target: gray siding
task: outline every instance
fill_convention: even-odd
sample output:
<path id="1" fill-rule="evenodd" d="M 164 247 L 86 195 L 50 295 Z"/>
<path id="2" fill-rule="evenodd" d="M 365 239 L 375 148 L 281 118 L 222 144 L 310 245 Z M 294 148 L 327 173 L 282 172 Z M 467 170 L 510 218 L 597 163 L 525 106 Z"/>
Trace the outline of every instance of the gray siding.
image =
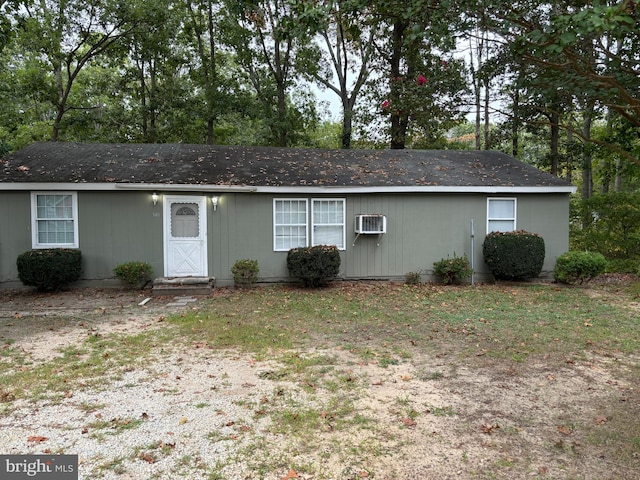
<path id="1" fill-rule="evenodd" d="M 326 198 L 346 198 L 346 248 L 342 253 L 341 276 L 348 279 L 403 279 L 408 272 L 421 271 L 427 276 L 432 273 L 433 262 L 454 254 L 471 256 L 470 223 L 474 220 L 475 232 L 474 265 L 480 279 L 489 279 L 482 257 L 482 243 L 486 234 L 487 194 L 450 195 L 444 194 L 383 194 L 378 195 L 331 195 Z M 260 278 L 264 281 L 287 281 L 286 252 L 273 252 L 273 198 L 323 198 L 317 195 L 294 196 L 255 194 L 226 194 L 221 197 L 217 212 L 211 212 L 209 245 L 210 271 L 219 284 L 232 284 L 230 269 L 236 260 L 247 258 L 259 260 Z M 545 240 L 547 251 L 543 272 L 547 276 L 553 269 L 556 257 L 568 249 L 568 194 L 546 195 L 518 195 L 517 228 L 541 234 Z M 378 241 L 378 235 L 362 235 L 356 239 L 354 231 L 354 217 L 358 214 L 383 214 L 387 216 L 387 232 Z"/>
<path id="2" fill-rule="evenodd" d="M 30 192 L 0 192 L 0 282 L 11 281 L 18 281 L 18 274 L 16 264 L 16 260 L 19 254 L 31 249 L 31 233 Z"/>
<path id="3" fill-rule="evenodd" d="M 403 279 L 408 272 L 422 271 L 428 277 L 435 261 L 454 255 L 471 255 L 470 221 L 475 220 L 475 267 L 478 280 L 488 279 L 486 268 L 482 260 L 482 243 L 485 237 L 487 198 L 487 194 L 362 194 L 358 195 L 330 195 L 326 198 L 346 198 L 346 248 L 342 253 L 341 276 L 348 279 Z M 84 278 L 88 280 L 114 279 L 112 269 L 124 261 L 138 260 L 150 262 L 157 277 L 164 273 L 162 194 L 156 207 L 151 202 L 151 192 L 120 191 L 112 192 L 80 192 L 78 196 L 79 239 L 84 261 Z M 207 201 L 209 275 L 216 277 L 218 285 L 233 285 L 230 269 L 237 260 L 246 258 L 259 260 L 261 281 L 288 281 L 286 265 L 287 252 L 273 252 L 273 198 L 323 198 L 319 195 L 278 195 L 247 193 L 226 193 L 220 195 L 217 210 Z M 556 257 L 568 249 L 568 223 L 569 209 L 568 194 L 503 195 L 518 198 L 517 228 L 541 234 L 547 248 L 544 270 L 547 274 L 553 270 Z M 31 248 L 30 192 L 0 192 L 0 284 L 17 281 L 16 256 Z M 387 216 L 387 231 L 377 246 L 378 236 L 362 234 L 355 243 L 354 220 L 355 214 L 383 214 Z"/>
<path id="4" fill-rule="evenodd" d="M 151 264 L 156 276 L 163 276 L 162 221 L 162 207 L 160 201 L 155 207 L 148 192 L 78 192 L 79 247 L 82 252 L 83 259 L 84 279 L 114 278 L 113 267 L 128 261 L 145 261 Z"/>

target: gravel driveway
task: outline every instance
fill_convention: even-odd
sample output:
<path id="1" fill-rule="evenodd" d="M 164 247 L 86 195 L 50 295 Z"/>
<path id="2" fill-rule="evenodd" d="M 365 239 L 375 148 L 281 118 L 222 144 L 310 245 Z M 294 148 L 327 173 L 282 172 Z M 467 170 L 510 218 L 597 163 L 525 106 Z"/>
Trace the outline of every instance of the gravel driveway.
<path id="1" fill-rule="evenodd" d="M 337 345 L 325 345 L 303 351 L 278 353 L 318 359 L 318 373 L 325 383 L 314 385 L 296 376 L 280 377 L 282 365 L 230 350 L 214 350 L 199 342 L 160 341 L 147 349 L 143 362 L 116 365 L 105 378 L 80 380 L 62 394 L 14 398 L 6 385 L 2 391 L 0 454 L 78 454 L 80 479 L 337 479 L 403 479 L 552 478 L 615 479 L 637 478 L 636 474 L 589 450 L 585 441 L 572 432 L 566 418 L 586 418 L 589 422 L 606 421 L 606 413 L 597 409 L 615 398 L 628 398 L 633 387 L 607 373 L 607 358 L 588 358 L 551 372 L 543 362 L 499 367 L 488 365 L 486 370 L 459 363 L 453 354 L 436 357 L 414 350 L 410 359 L 393 365 L 364 360 Z M 141 332 L 172 331 L 166 316 L 201 309 L 201 301 L 175 302 L 175 298 L 150 298 L 145 292 L 86 290 L 53 295 L 3 292 L 0 310 L 0 337 L 6 354 L 0 358 L 4 375 L 18 368 L 49 368 L 62 357 L 75 361 L 92 361 L 82 347 L 93 339 L 132 338 Z M 111 350 L 106 347 L 101 356 L 107 360 Z M 53 368 L 50 376 L 61 374 Z"/>

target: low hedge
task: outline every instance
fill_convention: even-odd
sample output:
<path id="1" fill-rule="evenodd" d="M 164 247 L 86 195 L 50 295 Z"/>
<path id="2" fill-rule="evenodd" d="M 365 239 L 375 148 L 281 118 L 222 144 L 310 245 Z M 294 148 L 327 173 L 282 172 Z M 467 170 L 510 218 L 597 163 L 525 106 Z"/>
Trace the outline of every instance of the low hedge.
<path id="1" fill-rule="evenodd" d="M 319 246 L 296 248 L 289 250 L 287 258 L 287 265 L 290 276 L 302 281 L 305 287 L 316 287 L 323 286 L 338 275 L 341 261 L 339 251 L 336 246 L 319 245 Z"/>
<path id="2" fill-rule="evenodd" d="M 20 254 L 17 259 L 17 266 L 19 278 L 25 286 L 34 286 L 39 291 L 53 291 L 58 290 L 79 279 L 82 271 L 82 262 L 81 251 L 77 249 L 35 249 Z"/>

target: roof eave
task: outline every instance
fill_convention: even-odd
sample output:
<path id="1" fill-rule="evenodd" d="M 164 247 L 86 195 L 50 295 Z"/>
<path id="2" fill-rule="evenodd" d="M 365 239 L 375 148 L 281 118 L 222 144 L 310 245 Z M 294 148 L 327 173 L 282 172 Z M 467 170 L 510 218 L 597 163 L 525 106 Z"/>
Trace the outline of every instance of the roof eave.
<path id="1" fill-rule="evenodd" d="M 141 191 L 167 191 L 241 193 L 304 194 L 344 194 L 355 193 L 359 194 L 388 193 L 477 193 L 500 194 L 535 193 L 575 193 L 577 189 L 574 185 L 558 186 L 440 186 L 435 185 L 423 186 L 245 186 L 202 184 L 131 183 L 112 183 L 102 182 L 98 183 L 50 182 L 22 182 L 18 183 L 0 182 L 0 191 L 51 191 L 55 190 L 92 191 L 114 191 L 118 190 Z"/>

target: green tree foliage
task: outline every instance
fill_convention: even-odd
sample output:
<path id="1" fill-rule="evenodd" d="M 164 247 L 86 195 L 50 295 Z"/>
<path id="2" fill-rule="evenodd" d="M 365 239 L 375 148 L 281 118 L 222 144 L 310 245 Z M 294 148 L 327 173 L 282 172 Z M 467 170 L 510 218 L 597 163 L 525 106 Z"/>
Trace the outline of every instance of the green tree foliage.
<path id="1" fill-rule="evenodd" d="M 304 132 L 300 127 L 304 125 L 306 118 L 291 100 L 296 78 L 295 65 L 301 52 L 301 46 L 309 43 L 310 39 L 306 25 L 299 21 L 299 16 L 305 13 L 306 2 L 289 2 L 282 0 L 226 1 L 226 16 L 223 22 L 224 38 L 226 45 L 234 51 L 238 64 L 242 66 L 255 92 L 263 110 L 263 118 L 268 131 L 266 143 L 282 147 L 296 145 Z"/>
<path id="2" fill-rule="evenodd" d="M 371 64 L 375 49 L 374 38 L 378 29 L 366 23 L 366 15 L 362 15 L 363 11 L 369 11 L 369 3 L 356 0 L 337 2 L 326 0 L 319 3 L 314 15 L 307 18 L 307 23 L 311 31 L 317 31 L 316 41 L 305 47 L 304 52 L 298 59 L 298 67 L 301 73 L 328 90 L 333 92 L 339 97 L 342 109 L 342 130 L 340 136 L 341 148 L 351 148 L 354 112 L 360 93 L 372 71 Z"/>
<path id="3" fill-rule="evenodd" d="M 368 99 L 371 105 L 368 122 L 378 119 L 383 119 L 391 148 L 401 149 L 411 145 L 421 148 L 436 146 L 447 130 L 462 120 L 462 107 L 468 87 L 464 77 L 464 63 L 453 55 L 455 48 L 455 33 L 460 26 L 460 7 L 457 3 L 438 0 L 415 0 L 411 2 L 398 2 L 386 0 L 379 0 L 372 5 L 372 22 L 376 23 L 382 32 L 377 36 L 380 63 L 370 83 Z"/>
<path id="4" fill-rule="evenodd" d="M 615 143 L 592 139 L 583 129 L 574 128 L 568 115 L 562 115 L 562 106 L 566 107 L 579 100 L 585 108 L 596 107 L 613 113 L 636 127 L 640 127 L 640 96 L 638 88 L 640 76 L 637 66 L 637 52 L 640 48 L 640 39 L 637 34 L 640 24 L 638 0 L 624 0 L 619 2 L 597 2 L 588 4 L 569 2 L 536 2 L 536 8 L 526 5 L 531 15 L 508 8 L 502 26 L 512 28 L 512 53 L 538 73 L 544 73 L 544 88 L 541 93 L 546 101 L 544 110 L 549 117 L 551 125 L 555 124 L 580 137 L 583 141 L 601 144 L 634 162 L 638 162 L 637 143 L 632 152 Z"/>
<path id="5" fill-rule="evenodd" d="M 605 195 L 595 195 L 590 198 L 576 201 L 572 204 L 571 227 L 571 250 L 586 250 L 600 253 L 613 263 L 613 269 L 635 271 L 637 264 L 640 260 L 640 193 L 634 192 L 612 192 Z"/>
<path id="6" fill-rule="evenodd" d="M 86 109 L 95 107 L 91 105 L 69 103 L 76 79 L 87 65 L 97 57 L 106 52 L 130 31 L 124 25 L 136 15 L 135 4 L 128 2 L 120 4 L 113 2 L 66 0 L 45 0 L 31 3 L 23 8 L 16 9 L 15 18 L 18 25 L 17 36 L 26 56 L 48 74 L 45 78 L 49 92 L 50 110 L 47 120 L 51 121 L 51 141 L 59 139 L 64 115 L 72 109 Z"/>
<path id="7" fill-rule="evenodd" d="M 54 139 L 113 142 L 137 141 L 306 146 L 335 145 L 314 92 L 307 83 L 312 81 L 338 97 L 342 112 L 341 131 L 336 133 L 340 146 L 412 148 L 457 148 L 468 143 L 447 142 L 451 129 L 473 108 L 476 116 L 472 147 L 499 148 L 537 166 L 582 184 L 582 196 L 638 186 L 639 126 L 638 0 L 593 3 L 489 0 L 481 2 L 441 0 L 312 1 L 256 0 L 161 0 L 43 1 L 0 0 L 0 151 L 12 150 L 35 140 Z"/>

